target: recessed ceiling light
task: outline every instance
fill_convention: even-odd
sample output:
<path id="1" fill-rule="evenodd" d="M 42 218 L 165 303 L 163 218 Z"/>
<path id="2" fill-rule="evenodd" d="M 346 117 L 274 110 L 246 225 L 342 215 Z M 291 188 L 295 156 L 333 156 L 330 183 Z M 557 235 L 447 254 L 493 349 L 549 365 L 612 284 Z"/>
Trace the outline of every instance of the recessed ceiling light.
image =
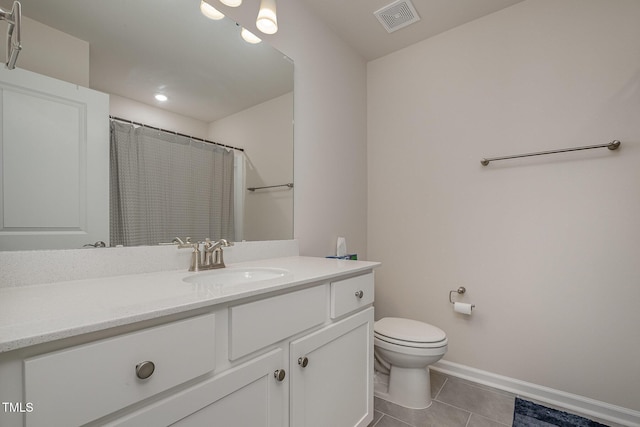
<path id="1" fill-rule="evenodd" d="M 161 102 L 164 102 L 168 100 L 167 96 L 163 94 L 156 94 L 155 97 L 155 99 Z"/>
<path id="2" fill-rule="evenodd" d="M 228 6 L 233 7 L 237 7 L 241 5 L 242 1 L 243 0 L 220 0 L 221 2 L 222 3 Z"/>

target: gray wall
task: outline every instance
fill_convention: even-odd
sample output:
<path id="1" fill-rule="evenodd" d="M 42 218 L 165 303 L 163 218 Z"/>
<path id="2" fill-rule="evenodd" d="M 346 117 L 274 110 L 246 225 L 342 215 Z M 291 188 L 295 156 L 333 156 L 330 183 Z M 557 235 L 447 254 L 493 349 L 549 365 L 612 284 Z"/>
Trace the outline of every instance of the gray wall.
<path id="1" fill-rule="evenodd" d="M 640 309 L 640 145 L 640 2 L 633 0 L 528 0 L 368 64 L 368 255 L 384 263 L 376 275 L 376 318 L 392 315 L 414 318 L 437 325 L 447 332 L 450 340 L 446 360 L 640 411 Z M 480 165 L 480 158 L 610 142 L 614 138 L 624 142 L 617 153 L 604 149 Z M 464 300 L 478 305 L 471 318 L 452 312 L 447 292 L 462 285 L 468 289 Z"/>
<path id="2" fill-rule="evenodd" d="M 366 62 L 341 40 L 300 2 L 295 0 L 278 0 L 277 7 L 279 30 L 274 36 L 261 35 L 254 27 L 259 4 L 259 0 L 245 0 L 240 8 L 229 8 L 216 1 L 214 6 L 267 41 L 295 61 L 294 83 L 294 238 L 299 239 L 301 254 L 319 256 L 335 254 L 336 236 L 346 236 L 348 252 L 357 252 L 360 259 L 366 259 L 367 176 L 366 171 Z"/>

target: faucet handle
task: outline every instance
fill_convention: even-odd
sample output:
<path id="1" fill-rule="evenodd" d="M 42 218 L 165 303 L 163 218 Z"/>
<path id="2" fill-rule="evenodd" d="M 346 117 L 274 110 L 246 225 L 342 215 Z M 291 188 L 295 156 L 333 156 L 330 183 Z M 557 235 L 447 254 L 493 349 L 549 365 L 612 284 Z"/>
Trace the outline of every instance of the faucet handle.
<path id="1" fill-rule="evenodd" d="M 206 239 L 202 242 L 201 242 L 203 245 L 203 249 L 206 251 L 211 250 L 214 245 L 210 238 L 204 238 Z"/>
<path id="2" fill-rule="evenodd" d="M 207 251 L 212 251 L 217 250 L 222 247 L 226 247 L 233 246 L 233 242 L 229 241 L 225 239 L 220 239 L 214 242 L 209 238 L 206 238 L 204 242 L 202 242 L 204 245 L 204 250 Z"/>
<path id="3" fill-rule="evenodd" d="M 185 241 L 181 241 L 183 240 L 178 237 L 175 237 L 172 242 L 173 243 L 177 244 L 179 250 L 180 249 L 186 249 L 188 248 L 193 249 L 197 249 L 197 248 L 199 244 L 198 242 L 191 242 L 191 237 L 186 237 Z"/>

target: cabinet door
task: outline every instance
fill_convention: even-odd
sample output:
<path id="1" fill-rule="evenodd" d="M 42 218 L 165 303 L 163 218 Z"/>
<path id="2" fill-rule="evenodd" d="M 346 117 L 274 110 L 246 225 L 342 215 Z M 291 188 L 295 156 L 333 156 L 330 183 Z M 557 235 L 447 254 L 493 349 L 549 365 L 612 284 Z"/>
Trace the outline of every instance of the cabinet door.
<path id="1" fill-rule="evenodd" d="M 100 423 L 101 426 L 137 427 L 142 426 L 165 426 L 194 427 L 227 426 L 280 427 L 284 426 L 287 403 L 288 375 L 280 382 L 275 378 L 274 372 L 283 367 L 283 349 L 276 349 L 251 361 L 230 369 L 190 388 L 147 406 L 143 409 L 110 423 Z"/>
<path id="2" fill-rule="evenodd" d="M 291 425 L 296 427 L 357 426 L 367 426 L 373 418 L 373 308 L 370 308 L 291 343 L 290 351 L 291 395 Z"/>
<path id="3" fill-rule="evenodd" d="M 81 248 L 85 244 L 101 241 L 109 243 L 109 95 L 17 68 L 10 71 L 0 68 L 0 250 L 49 249 Z"/>

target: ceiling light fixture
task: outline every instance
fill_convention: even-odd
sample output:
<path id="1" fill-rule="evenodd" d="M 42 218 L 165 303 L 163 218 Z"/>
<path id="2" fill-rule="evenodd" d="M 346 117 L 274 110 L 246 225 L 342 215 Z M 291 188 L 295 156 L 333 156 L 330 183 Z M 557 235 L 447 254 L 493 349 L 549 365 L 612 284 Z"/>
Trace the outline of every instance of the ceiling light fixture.
<path id="1" fill-rule="evenodd" d="M 204 15 L 208 18 L 214 20 L 220 20 L 222 19 L 226 16 L 220 12 L 204 0 L 201 0 L 200 9 L 203 15 Z"/>
<path id="2" fill-rule="evenodd" d="M 275 34 L 278 30 L 276 10 L 276 0 L 261 0 L 260 7 L 256 23 L 257 28 L 262 32 L 266 34 Z"/>
<path id="3" fill-rule="evenodd" d="M 241 37 L 248 43 L 253 44 L 257 44 L 261 42 L 262 40 L 258 37 L 249 31 L 245 28 L 242 28 L 241 33 Z"/>
<path id="4" fill-rule="evenodd" d="M 162 94 L 156 94 L 155 97 L 156 100 L 162 102 L 164 102 L 168 100 L 168 97 L 166 95 Z"/>
<path id="5" fill-rule="evenodd" d="M 237 7 L 241 5 L 242 4 L 242 0 L 220 0 L 220 2 L 230 7 Z"/>

